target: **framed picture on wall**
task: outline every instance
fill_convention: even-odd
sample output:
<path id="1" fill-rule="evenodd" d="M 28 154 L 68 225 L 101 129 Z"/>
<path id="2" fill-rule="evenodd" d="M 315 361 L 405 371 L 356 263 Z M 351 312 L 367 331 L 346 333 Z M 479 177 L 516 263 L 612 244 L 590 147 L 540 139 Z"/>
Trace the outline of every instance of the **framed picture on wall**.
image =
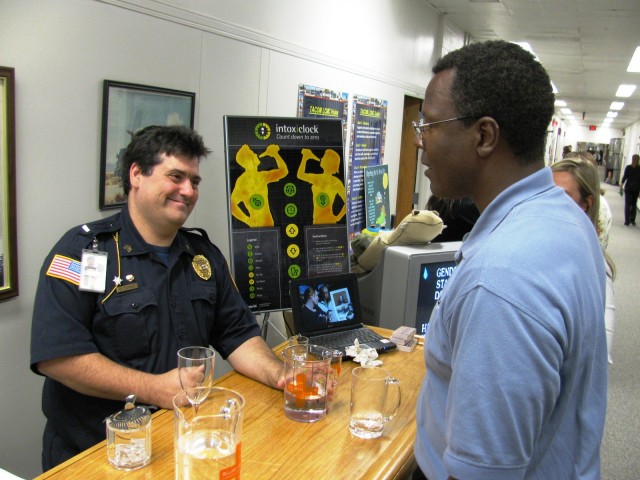
<path id="1" fill-rule="evenodd" d="M 195 106 L 195 93 L 149 86 L 105 80 L 103 88 L 103 102 L 99 206 L 101 210 L 118 208 L 127 201 L 121 182 L 122 176 L 129 173 L 122 171 L 122 156 L 133 135 L 142 128 L 152 125 L 183 125 L 193 129 Z"/>
<path id="2" fill-rule="evenodd" d="M 17 246 L 16 221 L 15 164 L 15 73 L 13 68 L 7 67 L 0 67 L 0 300 L 4 300 L 18 295 Z"/>

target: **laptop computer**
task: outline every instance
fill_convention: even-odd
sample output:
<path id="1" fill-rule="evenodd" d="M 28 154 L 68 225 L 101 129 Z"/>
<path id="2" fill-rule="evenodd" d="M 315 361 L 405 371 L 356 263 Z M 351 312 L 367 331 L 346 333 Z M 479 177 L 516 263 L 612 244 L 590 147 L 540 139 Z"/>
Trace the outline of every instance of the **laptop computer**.
<path id="1" fill-rule="evenodd" d="M 290 281 L 290 294 L 295 331 L 299 334 L 309 338 L 310 343 L 315 344 L 342 351 L 346 356 L 346 347 L 354 345 L 355 339 L 358 338 L 359 343 L 375 349 L 379 352 L 384 352 L 396 348 L 395 344 L 368 328 L 363 326 L 357 277 L 355 273 L 347 273 L 295 279 Z"/>

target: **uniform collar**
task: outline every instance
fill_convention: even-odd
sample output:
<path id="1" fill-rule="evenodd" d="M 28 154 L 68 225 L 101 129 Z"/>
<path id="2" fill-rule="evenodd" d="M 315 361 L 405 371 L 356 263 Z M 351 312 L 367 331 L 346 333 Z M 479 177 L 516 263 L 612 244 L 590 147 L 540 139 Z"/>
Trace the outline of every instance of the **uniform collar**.
<path id="1" fill-rule="evenodd" d="M 127 205 L 125 204 L 121 211 L 121 226 L 119 244 L 120 242 L 120 252 L 121 256 L 135 256 L 149 253 L 150 249 L 148 245 L 141 236 L 132 221 Z M 185 253 L 191 256 L 195 256 L 193 248 L 188 240 L 187 236 L 179 229 L 173 242 L 170 248 L 170 255 L 175 253 L 178 255 Z"/>

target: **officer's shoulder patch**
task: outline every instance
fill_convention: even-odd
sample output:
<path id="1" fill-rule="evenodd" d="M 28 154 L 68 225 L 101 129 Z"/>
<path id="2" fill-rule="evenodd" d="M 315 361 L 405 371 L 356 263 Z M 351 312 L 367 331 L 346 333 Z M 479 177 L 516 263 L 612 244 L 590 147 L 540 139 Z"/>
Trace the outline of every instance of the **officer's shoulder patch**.
<path id="1" fill-rule="evenodd" d="M 74 259 L 63 255 L 55 254 L 47 270 L 46 274 L 47 276 L 64 280 L 77 286 L 80 284 L 80 277 L 81 265 L 80 261 Z"/>

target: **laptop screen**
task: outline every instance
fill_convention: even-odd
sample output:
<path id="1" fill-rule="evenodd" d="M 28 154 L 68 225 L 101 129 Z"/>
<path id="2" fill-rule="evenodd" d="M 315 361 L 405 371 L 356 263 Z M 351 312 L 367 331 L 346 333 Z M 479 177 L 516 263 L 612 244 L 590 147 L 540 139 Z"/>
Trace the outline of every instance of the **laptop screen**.
<path id="1" fill-rule="evenodd" d="M 350 273 L 306 278 L 298 278 L 290 282 L 290 291 L 292 310 L 296 331 L 302 334 L 317 333 L 323 330 L 341 329 L 348 327 L 361 326 L 362 320 L 358 288 L 357 277 L 355 273 Z"/>

